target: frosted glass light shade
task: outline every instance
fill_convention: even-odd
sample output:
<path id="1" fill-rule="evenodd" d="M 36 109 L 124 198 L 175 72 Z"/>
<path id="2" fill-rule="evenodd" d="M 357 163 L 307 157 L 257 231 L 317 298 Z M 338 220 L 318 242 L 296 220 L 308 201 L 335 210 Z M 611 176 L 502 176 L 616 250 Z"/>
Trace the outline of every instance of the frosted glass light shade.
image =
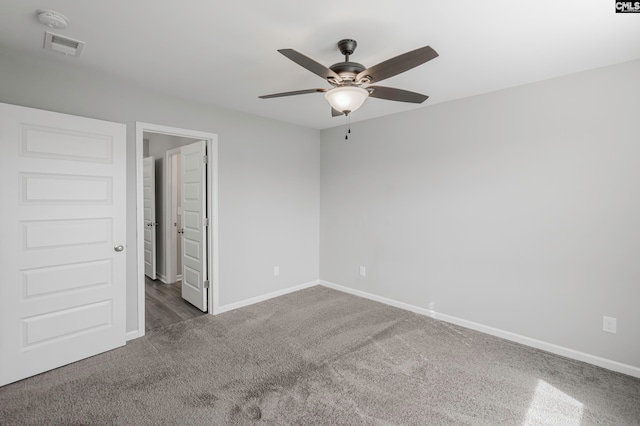
<path id="1" fill-rule="evenodd" d="M 346 86 L 342 87 L 337 87 L 332 89 L 325 93 L 325 97 L 332 107 L 336 110 L 343 113 L 352 112 L 360 108 L 369 95 L 369 92 L 363 88 L 351 86 Z"/>

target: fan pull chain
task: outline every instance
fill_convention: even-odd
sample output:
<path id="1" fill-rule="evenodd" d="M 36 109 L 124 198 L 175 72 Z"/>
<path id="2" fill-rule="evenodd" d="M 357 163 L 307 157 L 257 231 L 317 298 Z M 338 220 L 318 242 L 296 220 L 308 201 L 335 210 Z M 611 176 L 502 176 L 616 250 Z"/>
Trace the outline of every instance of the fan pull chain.
<path id="1" fill-rule="evenodd" d="M 348 134 L 352 133 L 351 132 L 350 127 L 350 116 L 347 114 L 345 114 L 346 118 L 346 129 L 345 140 L 348 140 Z"/>

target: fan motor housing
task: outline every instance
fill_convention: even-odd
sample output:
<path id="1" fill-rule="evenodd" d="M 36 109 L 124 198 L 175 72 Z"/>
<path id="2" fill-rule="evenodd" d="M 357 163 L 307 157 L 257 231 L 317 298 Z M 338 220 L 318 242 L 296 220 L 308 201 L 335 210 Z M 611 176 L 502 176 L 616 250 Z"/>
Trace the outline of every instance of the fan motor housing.
<path id="1" fill-rule="evenodd" d="M 357 75 L 358 74 L 366 69 L 363 65 L 358 63 L 352 62 L 340 62 L 331 66 L 330 69 L 342 77 L 343 79 L 354 80 Z"/>

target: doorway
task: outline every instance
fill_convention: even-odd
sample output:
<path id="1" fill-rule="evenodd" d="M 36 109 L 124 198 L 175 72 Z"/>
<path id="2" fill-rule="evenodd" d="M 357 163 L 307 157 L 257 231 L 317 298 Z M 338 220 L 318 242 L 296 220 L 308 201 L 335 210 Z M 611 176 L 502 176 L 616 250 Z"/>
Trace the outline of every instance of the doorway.
<path id="1" fill-rule="evenodd" d="M 149 327 L 145 318 L 146 311 L 153 309 L 155 317 L 176 307 L 183 313 L 187 312 L 181 299 L 177 305 L 169 298 L 175 298 L 180 292 L 182 276 L 179 255 L 182 249 L 181 232 L 189 232 L 190 222 L 183 222 L 179 179 L 184 175 L 181 171 L 181 158 L 189 164 L 189 146 L 199 144 L 202 153 L 206 153 L 206 158 L 199 159 L 199 164 L 206 160 L 206 171 L 202 173 L 204 207 L 206 214 L 202 231 L 202 252 L 207 254 L 202 260 L 203 276 L 197 277 L 208 313 L 215 314 L 219 306 L 218 291 L 217 167 L 217 135 L 198 131 L 138 122 L 136 126 L 136 145 L 138 204 L 137 216 L 138 258 L 137 262 L 138 278 L 138 336 L 142 336 Z M 158 189 L 156 193 L 157 207 L 156 226 L 154 230 L 157 234 L 157 280 L 152 280 L 145 273 L 145 255 L 149 249 L 144 247 L 145 241 L 145 234 L 148 230 L 144 215 L 144 183 L 143 162 L 145 157 L 154 157 Z M 193 281 L 187 280 L 187 292 L 193 290 Z M 163 324 L 167 319 L 157 318 L 156 324 Z M 152 299 L 151 295 L 160 297 Z M 192 273 L 187 278 L 192 279 Z"/>

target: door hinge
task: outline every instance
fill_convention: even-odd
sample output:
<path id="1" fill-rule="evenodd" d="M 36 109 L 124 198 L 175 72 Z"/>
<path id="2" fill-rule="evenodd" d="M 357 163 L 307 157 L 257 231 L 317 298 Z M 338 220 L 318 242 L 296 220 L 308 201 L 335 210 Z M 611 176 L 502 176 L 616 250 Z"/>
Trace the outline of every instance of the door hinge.
<path id="1" fill-rule="evenodd" d="M 210 281 L 209 280 L 205 280 L 203 284 L 203 288 L 206 289 L 208 289 L 210 285 Z"/>
<path id="2" fill-rule="evenodd" d="M 203 162 L 204 164 L 208 164 L 208 156 L 206 155 L 204 156 L 203 157 Z"/>
<path id="3" fill-rule="evenodd" d="M 204 226 L 207 227 L 209 226 L 209 218 L 204 218 Z"/>

